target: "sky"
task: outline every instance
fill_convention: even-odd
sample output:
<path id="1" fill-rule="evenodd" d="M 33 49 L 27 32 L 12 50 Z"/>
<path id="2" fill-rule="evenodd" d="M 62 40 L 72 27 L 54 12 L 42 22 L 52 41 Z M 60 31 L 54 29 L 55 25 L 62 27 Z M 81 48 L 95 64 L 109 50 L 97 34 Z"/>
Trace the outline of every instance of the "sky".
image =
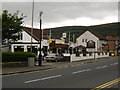
<path id="1" fill-rule="evenodd" d="M 118 0 L 63 0 L 44 0 L 44 3 L 43 0 L 34 0 L 34 18 L 33 27 L 35 28 L 39 28 L 39 15 L 40 11 L 44 11 L 43 12 L 41 19 L 42 17 L 42 28 L 51 28 L 65 26 L 87 26 L 103 24 L 115 22 L 118 22 Z M 31 27 L 32 21 L 32 8 L 33 0 L 2 0 L 2 9 L 0 13 L 2 13 L 2 10 L 7 10 L 11 13 L 13 13 L 19 10 L 21 14 L 22 13 L 28 17 L 25 17 L 24 20 L 24 26 Z"/>

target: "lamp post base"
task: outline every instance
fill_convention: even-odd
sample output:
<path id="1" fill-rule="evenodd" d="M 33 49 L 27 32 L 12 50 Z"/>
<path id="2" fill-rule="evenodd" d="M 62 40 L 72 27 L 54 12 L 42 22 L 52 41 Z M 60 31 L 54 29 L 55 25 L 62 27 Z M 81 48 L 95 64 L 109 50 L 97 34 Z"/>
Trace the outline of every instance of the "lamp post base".
<path id="1" fill-rule="evenodd" d="M 43 55 L 39 54 L 39 66 L 42 66 L 42 56 Z"/>

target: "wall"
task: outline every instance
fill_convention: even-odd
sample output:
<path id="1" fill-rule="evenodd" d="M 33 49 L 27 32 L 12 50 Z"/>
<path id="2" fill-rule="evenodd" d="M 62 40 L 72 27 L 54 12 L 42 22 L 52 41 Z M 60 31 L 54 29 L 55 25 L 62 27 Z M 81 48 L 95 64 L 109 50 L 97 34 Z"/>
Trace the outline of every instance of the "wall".
<path id="1" fill-rule="evenodd" d="M 4 52 L 10 52 L 10 50 L 9 46 L 7 47 L 1 47 L 1 51 Z"/>
<path id="2" fill-rule="evenodd" d="M 27 33 L 24 31 L 21 33 L 23 34 L 22 37 L 24 39 L 21 40 L 16 41 L 18 42 L 31 42 L 31 36 Z M 33 37 L 32 40 L 34 42 L 39 42 L 37 41 L 36 41 Z"/>
<path id="3" fill-rule="evenodd" d="M 100 55 L 97 54 L 99 53 L 92 53 L 91 55 L 87 54 L 85 55 L 87 56 L 83 56 L 83 54 L 80 54 L 80 56 L 76 56 L 76 54 L 72 54 L 70 57 L 70 60 L 71 62 L 76 61 L 85 60 L 90 59 L 101 58 L 105 57 L 109 57 L 109 53 L 100 53 Z"/>
<path id="4" fill-rule="evenodd" d="M 110 50 L 115 50 L 116 48 L 116 42 L 114 41 L 108 41 L 109 49 Z"/>
<path id="5" fill-rule="evenodd" d="M 107 41 L 103 40 L 99 40 L 101 41 L 98 41 L 98 51 L 102 51 L 102 49 L 103 45 L 101 44 L 107 44 Z"/>

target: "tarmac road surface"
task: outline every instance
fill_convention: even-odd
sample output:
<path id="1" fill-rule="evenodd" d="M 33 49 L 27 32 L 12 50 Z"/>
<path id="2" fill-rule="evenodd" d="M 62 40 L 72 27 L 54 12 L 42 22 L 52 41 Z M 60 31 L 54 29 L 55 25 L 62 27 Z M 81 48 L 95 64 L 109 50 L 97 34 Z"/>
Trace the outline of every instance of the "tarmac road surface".
<path id="1" fill-rule="evenodd" d="M 33 72 L 33 73 L 21 74 L 12 75 L 4 76 L 2 78 L 2 88 L 90 88 L 94 90 L 96 88 L 113 88 L 110 86 L 113 86 L 119 83 L 120 81 L 119 77 L 118 76 L 118 57 L 113 57 L 115 58 L 111 58 L 111 59 L 99 62 L 90 63 L 81 65 L 77 65 L 72 67 L 65 66 L 63 69 L 63 67 L 55 69 L 50 69 L 42 71 Z M 117 88 L 118 88 L 118 86 L 114 86 Z M 105 59 L 107 59 L 106 57 Z"/>

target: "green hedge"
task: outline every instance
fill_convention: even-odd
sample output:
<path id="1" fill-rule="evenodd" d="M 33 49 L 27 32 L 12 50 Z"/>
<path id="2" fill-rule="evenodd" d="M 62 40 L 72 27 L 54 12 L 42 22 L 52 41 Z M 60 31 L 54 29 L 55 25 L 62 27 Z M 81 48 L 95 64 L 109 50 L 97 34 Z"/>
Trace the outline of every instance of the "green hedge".
<path id="1" fill-rule="evenodd" d="M 35 57 L 35 54 L 30 52 L 3 52 L 2 55 L 2 62 L 18 62 L 27 61 L 28 59 L 28 57 Z"/>

